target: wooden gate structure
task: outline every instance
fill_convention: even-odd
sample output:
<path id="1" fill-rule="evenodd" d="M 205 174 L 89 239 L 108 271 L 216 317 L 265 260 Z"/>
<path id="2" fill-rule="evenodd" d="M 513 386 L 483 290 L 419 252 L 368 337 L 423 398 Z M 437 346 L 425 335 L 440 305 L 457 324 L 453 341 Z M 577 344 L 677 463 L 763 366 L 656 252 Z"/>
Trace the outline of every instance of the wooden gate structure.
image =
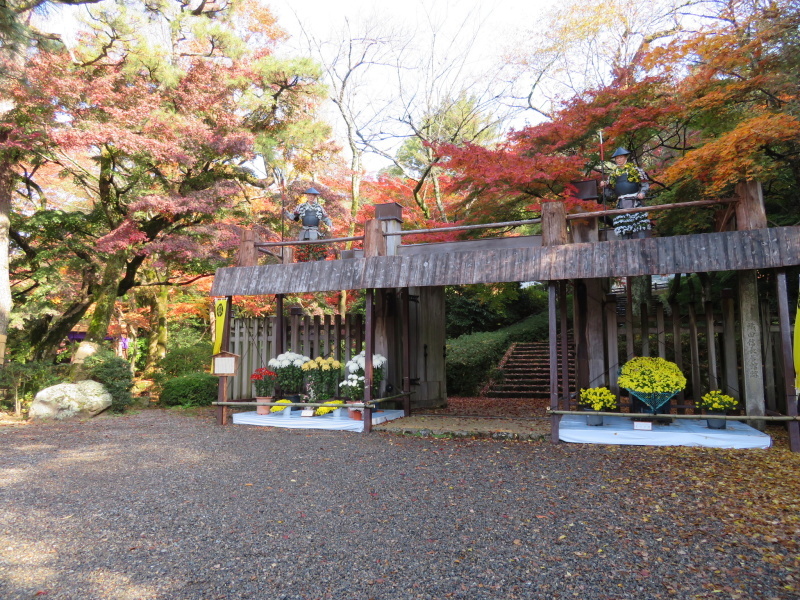
<path id="1" fill-rule="evenodd" d="M 366 289 L 365 340 L 368 380 L 371 373 L 370 357 L 376 350 L 390 358 L 389 384 L 407 394 L 414 392 L 414 405 L 427 407 L 447 401 L 444 380 L 444 285 L 532 281 L 548 282 L 550 335 L 550 386 L 553 441 L 558 441 L 560 414 L 569 410 L 566 359 L 567 322 L 566 284 L 572 282 L 574 293 L 573 334 L 575 342 L 577 385 L 614 385 L 622 337 L 626 354 L 664 352 L 657 333 L 665 331 L 656 312 L 656 347 L 649 349 L 649 335 L 640 336 L 640 346 L 633 350 L 634 328 L 629 305 L 627 321 L 617 321 L 616 300 L 607 294 L 608 281 L 642 276 L 736 271 L 736 288 L 717 309 L 726 332 L 722 363 L 716 355 L 709 357 L 707 381 L 714 384 L 740 382 L 739 394 L 751 424 L 761 428 L 767 419 L 787 421 L 792 451 L 800 451 L 800 433 L 785 268 L 800 265 L 800 227 L 768 227 L 759 182 L 739 183 L 734 198 L 627 209 L 567 214 L 563 202 L 543 203 L 542 219 L 411 231 L 401 231 L 401 206 L 394 204 L 376 205 L 376 219 L 365 222 L 364 236 L 309 242 L 258 242 L 251 231 L 243 233 L 237 266 L 218 269 L 210 295 L 229 299 L 239 295 L 277 295 L 279 321 L 284 320 L 282 304 L 284 294 Z M 716 233 L 637 239 L 615 239 L 610 232 L 599 230 L 599 219 L 625 213 L 683 209 L 700 206 L 719 209 Z M 400 239 L 414 234 L 521 225 L 541 221 L 542 235 L 427 244 L 403 244 Z M 363 239 L 363 251 L 344 253 L 336 260 L 292 264 L 290 246 L 313 243 L 333 243 Z M 764 341 L 772 340 L 771 328 L 759 302 L 756 283 L 759 273 L 770 273 L 776 287 L 778 352 L 766 354 Z M 780 397 L 767 405 L 764 363 L 768 357 L 780 364 Z M 707 339 L 717 339 L 713 307 L 704 305 L 703 320 L 689 314 L 689 328 L 705 328 Z M 678 357 L 700 389 L 700 356 L 693 346 L 689 356 Z M 283 245 L 283 264 L 258 265 L 259 251 Z M 645 310 L 638 327 L 649 332 L 650 320 Z M 219 410 L 224 423 L 226 399 L 221 391 Z M 364 402 L 371 407 L 370 386 L 366 386 Z M 715 354 L 716 343 L 708 343 L 705 352 Z M 736 337 L 739 347 L 730 347 Z M 369 429 L 366 409 L 365 432 Z"/>

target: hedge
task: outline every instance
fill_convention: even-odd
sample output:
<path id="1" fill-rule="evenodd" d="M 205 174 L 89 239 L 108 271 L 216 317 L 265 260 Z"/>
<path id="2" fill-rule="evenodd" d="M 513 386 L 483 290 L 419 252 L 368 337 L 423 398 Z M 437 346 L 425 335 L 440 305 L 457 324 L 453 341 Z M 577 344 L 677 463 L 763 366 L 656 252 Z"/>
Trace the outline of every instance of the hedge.
<path id="1" fill-rule="evenodd" d="M 529 342 L 546 340 L 549 333 L 548 313 L 540 313 L 508 327 L 492 332 L 482 332 L 460 336 L 447 342 L 446 369 L 448 395 L 461 396 L 473 396 L 477 394 L 482 383 L 487 380 L 490 372 L 498 363 L 510 345 L 515 342 Z"/>
<path id="2" fill-rule="evenodd" d="M 212 375 L 204 373 L 196 373 L 170 379 L 164 382 L 159 401 L 166 406 L 182 406 L 186 407 L 199 406 L 208 406 L 217 399 L 218 384 L 219 379 Z"/>

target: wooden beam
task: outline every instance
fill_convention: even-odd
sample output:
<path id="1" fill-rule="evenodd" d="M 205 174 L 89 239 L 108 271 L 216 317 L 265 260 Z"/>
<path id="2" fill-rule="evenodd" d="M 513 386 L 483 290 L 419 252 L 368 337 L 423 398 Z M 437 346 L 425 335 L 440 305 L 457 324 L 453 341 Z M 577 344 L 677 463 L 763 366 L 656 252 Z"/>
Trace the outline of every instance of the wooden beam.
<path id="1" fill-rule="evenodd" d="M 436 253 L 408 256 L 386 256 L 251 267 L 233 267 L 218 269 L 210 295 L 218 297 L 237 295 L 247 296 L 374 288 L 421 287 L 514 281 L 539 281 L 620 277 L 677 273 L 710 272 L 780 268 L 800 265 L 800 227 L 776 227 L 751 231 L 734 231 L 683 236 L 534 247 L 491 249 L 476 251 Z"/>

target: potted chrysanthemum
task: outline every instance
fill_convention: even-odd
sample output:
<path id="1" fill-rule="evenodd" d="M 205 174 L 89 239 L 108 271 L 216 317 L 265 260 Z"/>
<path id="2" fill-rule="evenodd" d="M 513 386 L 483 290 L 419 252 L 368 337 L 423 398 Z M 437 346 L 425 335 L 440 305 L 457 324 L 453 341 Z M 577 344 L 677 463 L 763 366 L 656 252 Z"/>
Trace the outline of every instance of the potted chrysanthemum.
<path id="1" fill-rule="evenodd" d="M 655 415 L 657 410 L 675 395 L 685 388 L 687 382 L 685 377 L 676 364 L 659 357 L 635 357 L 623 365 L 618 382 L 620 386 L 626 389 L 634 396 L 646 404 Z"/>
<path id="2" fill-rule="evenodd" d="M 729 411 L 735 409 L 738 405 L 738 401 L 730 395 L 725 394 L 720 390 L 712 390 L 704 395 L 696 402 L 696 406 L 704 410 L 707 414 L 712 415 L 723 416 Z M 711 429 L 724 429 L 728 426 L 726 419 L 716 418 L 712 416 L 707 419 L 707 426 Z"/>
<path id="3" fill-rule="evenodd" d="M 276 386 L 283 397 L 293 396 L 289 399 L 299 403 L 300 400 L 299 394 L 302 392 L 304 373 L 302 366 L 311 359 L 307 357 L 293 352 L 284 352 L 268 362 L 268 366 L 276 373 Z"/>
<path id="4" fill-rule="evenodd" d="M 617 396 L 606 387 L 594 387 L 581 390 L 579 401 L 579 405 L 585 409 L 596 412 L 600 412 L 612 410 L 617 407 Z M 587 425 L 595 426 L 599 426 L 603 424 L 603 415 L 591 414 L 587 416 Z"/>
<path id="5" fill-rule="evenodd" d="M 345 366 L 345 378 L 340 384 L 341 394 L 353 402 L 361 402 L 364 396 L 365 376 L 365 352 L 363 351 L 350 359 Z M 384 376 L 384 371 L 387 361 L 385 357 L 379 354 L 373 354 L 373 393 L 377 393 L 380 388 L 380 384 Z M 357 420 L 361 420 L 363 409 L 359 408 L 350 408 L 350 416 Z"/>

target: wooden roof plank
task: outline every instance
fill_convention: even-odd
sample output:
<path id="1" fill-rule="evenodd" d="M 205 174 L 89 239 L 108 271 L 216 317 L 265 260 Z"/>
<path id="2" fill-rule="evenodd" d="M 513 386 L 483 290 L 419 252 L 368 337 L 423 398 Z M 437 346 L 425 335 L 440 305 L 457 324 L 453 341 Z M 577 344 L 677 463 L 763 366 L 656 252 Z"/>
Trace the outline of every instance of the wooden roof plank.
<path id="1" fill-rule="evenodd" d="M 783 227 L 764 230 L 740 231 L 635 240 L 626 240 L 544 247 L 483 249 L 479 251 L 365 258 L 251 267 L 226 267 L 218 270 L 210 292 L 213 296 L 298 293 L 347 289 L 410 287 L 517 281 L 636 276 L 640 275 L 761 269 L 786 267 L 800 264 L 800 227 Z"/>

